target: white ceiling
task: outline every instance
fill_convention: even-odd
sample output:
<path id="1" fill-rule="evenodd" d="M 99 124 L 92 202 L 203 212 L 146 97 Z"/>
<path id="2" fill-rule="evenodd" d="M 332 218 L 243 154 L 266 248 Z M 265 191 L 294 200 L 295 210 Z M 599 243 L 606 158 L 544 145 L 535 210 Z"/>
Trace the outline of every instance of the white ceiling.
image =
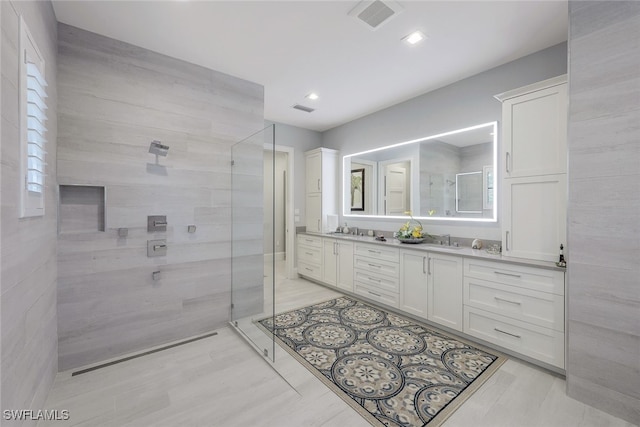
<path id="1" fill-rule="evenodd" d="M 323 131 L 567 40 L 568 9 L 566 1 L 399 1 L 404 10 L 374 31 L 347 14 L 359 3 L 354 1 L 71 1 L 53 0 L 56 17 L 61 22 L 264 85 L 265 86 L 265 119 L 314 130 Z M 405 45 L 400 39 L 418 28 L 429 38 L 416 46 Z M 297 103 L 314 108 L 315 112 L 307 113 L 290 108 Z M 313 90 L 321 96 L 316 102 L 304 98 Z"/>

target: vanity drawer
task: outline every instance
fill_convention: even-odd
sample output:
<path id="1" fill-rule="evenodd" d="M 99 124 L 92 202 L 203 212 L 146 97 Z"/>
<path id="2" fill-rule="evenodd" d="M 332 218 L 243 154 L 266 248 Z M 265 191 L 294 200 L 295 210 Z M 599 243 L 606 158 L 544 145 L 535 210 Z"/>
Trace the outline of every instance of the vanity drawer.
<path id="1" fill-rule="evenodd" d="M 322 248 L 322 238 L 318 236 L 313 236 L 305 234 L 301 234 L 303 235 L 298 235 L 297 238 L 298 245 L 302 245 L 320 248 Z"/>
<path id="2" fill-rule="evenodd" d="M 464 313 L 464 323 L 463 332 L 491 343 L 560 368 L 564 369 L 564 333 L 540 327 L 474 308 L 465 306 Z"/>
<path id="3" fill-rule="evenodd" d="M 298 262 L 304 262 L 316 264 L 322 264 L 322 249 L 320 248 L 311 247 L 303 246 L 298 246 Z"/>
<path id="4" fill-rule="evenodd" d="M 354 284 L 354 292 L 367 298 L 374 301 L 393 307 L 398 308 L 399 306 L 399 294 L 395 293 L 387 292 L 368 285 L 364 283 L 356 281 Z"/>
<path id="5" fill-rule="evenodd" d="M 564 332 L 564 297 L 559 295 L 526 289 L 480 279 L 464 277 L 464 304 L 470 306 L 518 320 L 553 329 L 560 332 Z"/>
<path id="6" fill-rule="evenodd" d="M 392 262 L 384 261 L 374 258 L 366 256 L 356 255 L 354 258 L 354 267 L 373 273 L 381 274 L 387 276 L 398 278 L 399 276 L 399 264 Z"/>
<path id="7" fill-rule="evenodd" d="M 471 277 L 539 291 L 552 293 L 558 295 L 564 295 L 564 272 L 550 269 L 487 261 L 465 258 L 464 263 L 464 276 Z"/>
<path id="8" fill-rule="evenodd" d="M 399 250 L 396 248 L 392 248 L 384 247 L 381 245 L 374 245 L 359 243 L 355 243 L 354 254 L 357 256 L 363 256 L 373 258 L 380 261 L 387 261 L 397 263 L 399 263 Z"/>
<path id="9" fill-rule="evenodd" d="M 310 264 L 300 261 L 298 263 L 298 274 L 304 276 L 317 280 L 322 280 L 322 268 L 318 265 Z"/>
<path id="10" fill-rule="evenodd" d="M 368 285 L 377 289 L 393 293 L 399 293 L 399 278 L 381 275 L 366 270 L 354 269 L 354 280 Z"/>

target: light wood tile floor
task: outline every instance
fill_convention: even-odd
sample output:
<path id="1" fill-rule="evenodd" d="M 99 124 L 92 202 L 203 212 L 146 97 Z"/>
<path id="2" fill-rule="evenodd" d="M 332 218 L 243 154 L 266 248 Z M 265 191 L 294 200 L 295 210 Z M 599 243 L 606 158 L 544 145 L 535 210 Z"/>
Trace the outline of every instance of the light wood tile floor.
<path id="1" fill-rule="evenodd" d="M 328 427 L 367 427 L 368 423 L 283 350 L 277 347 L 275 370 L 231 328 L 221 328 L 215 336 L 74 377 L 68 372 L 59 373 L 46 404 L 46 409 L 67 409 L 71 413 L 69 421 L 39 422 L 38 426 L 160 426 L 289 427 L 323 426 Z M 444 427 L 470 426 L 479 427 L 571 427 L 633 426 L 628 423 L 565 396 L 565 379 L 511 358 L 459 409 L 445 422 Z M 277 285 L 277 311 L 284 311 L 335 297 L 339 293 L 304 280 L 279 279 Z"/>

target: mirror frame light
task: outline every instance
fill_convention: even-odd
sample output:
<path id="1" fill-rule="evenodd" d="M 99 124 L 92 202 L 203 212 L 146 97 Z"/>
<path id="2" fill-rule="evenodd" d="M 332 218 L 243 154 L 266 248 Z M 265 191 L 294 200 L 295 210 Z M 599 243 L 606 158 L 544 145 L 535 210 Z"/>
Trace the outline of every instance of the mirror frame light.
<path id="1" fill-rule="evenodd" d="M 496 179 L 496 172 L 498 169 L 497 159 L 498 155 L 497 150 L 498 121 L 493 121 L 448 132 L 441 133 L 425 137 L 402 142 L 369 150 L 354 153 L 343 156 L 342 179 L 342 215 L 344 218 L 365 219 L 399 219 L 406 220 L 406 216 L 369 215 L 355 214 L 348 212 L 346 207 L 350 205 L 350 182 L 348 185 L 346 178 L 347 162 L 353 157 L 411 144 L 444 137 L 485 127 L 493 126 L 492 134 L 493 136 L 493 161 L 492 163 L 494 172 L 493 181 L 493 200 L 492 207 L 493 216 L 488 218 L 438 217 L 430 217 L 414 216 L 420 220 L 443 221 L 470 222 L 498 222 L 497 204 L 498 198 L 498 183 Z"/>

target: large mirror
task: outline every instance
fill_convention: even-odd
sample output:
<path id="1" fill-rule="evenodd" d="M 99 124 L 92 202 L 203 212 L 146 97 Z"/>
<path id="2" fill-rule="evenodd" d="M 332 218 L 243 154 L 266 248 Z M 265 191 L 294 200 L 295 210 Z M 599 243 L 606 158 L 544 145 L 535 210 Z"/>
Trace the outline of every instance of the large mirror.
<path id="1" fill-rule="evenodd" d="M 411 211 L 415 217 L 435 219 L 475 221 L 497 221 L 497 202 L 494 191 L 494 173 L 496 169 L 497 131 L 497 122 L 491 122 L 418 139 L 399 143 L 364 152 L 347 155 L 343 158 L 344 205 L 343 215 L 348 216 L 385 217 L 405 217 L 405 211 Z"/>

